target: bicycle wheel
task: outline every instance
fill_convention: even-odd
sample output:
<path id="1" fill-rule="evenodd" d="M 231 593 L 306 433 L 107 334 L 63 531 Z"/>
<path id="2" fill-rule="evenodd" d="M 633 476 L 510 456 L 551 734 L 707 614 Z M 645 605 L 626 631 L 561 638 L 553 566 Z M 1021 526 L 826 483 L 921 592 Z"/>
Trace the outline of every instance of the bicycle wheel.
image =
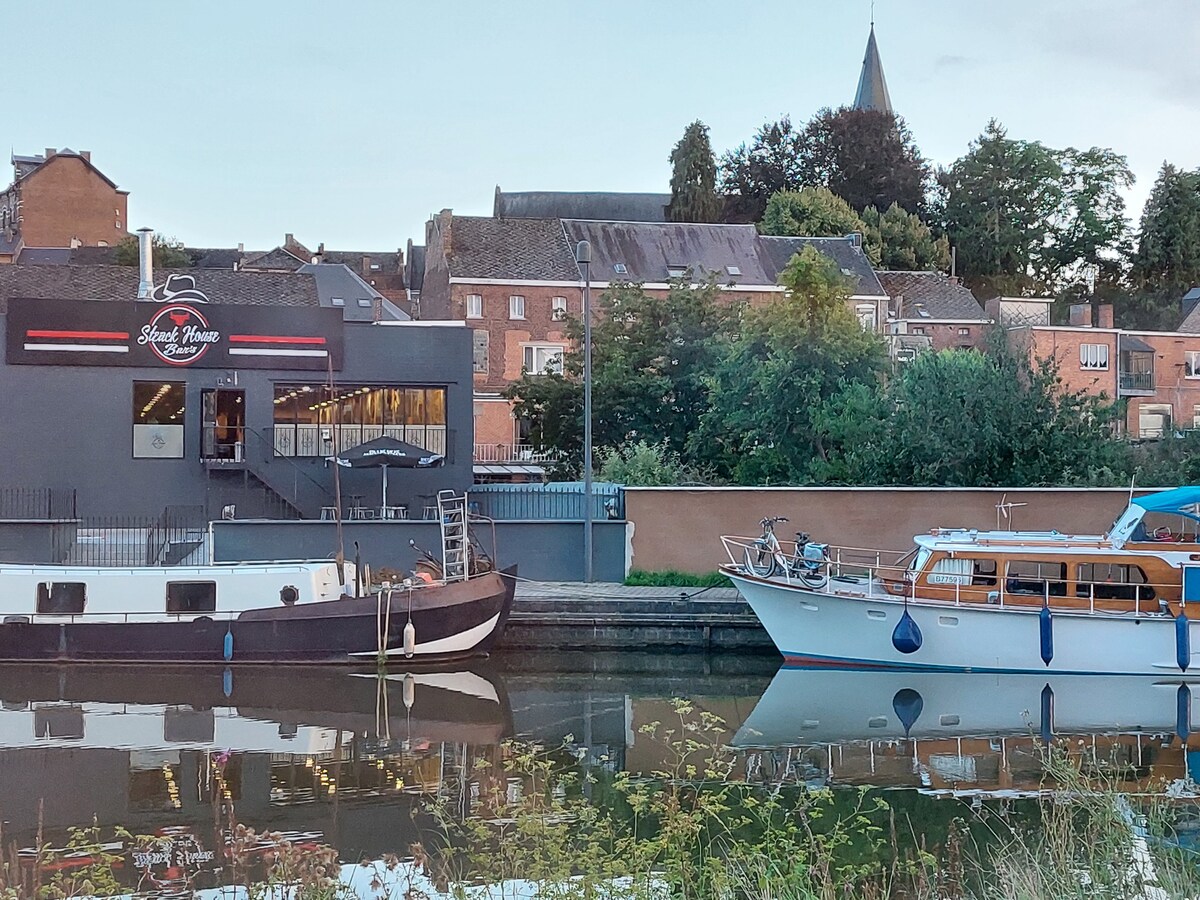
<path id="1" fill-rule="evenodd" d="M 747 571 L 758 577 L 767 578 L 775 574 L 777 565 L 774 555 L 769 548 L 762 546 L 747 547 L 745 553 L 745 562 Z"/>

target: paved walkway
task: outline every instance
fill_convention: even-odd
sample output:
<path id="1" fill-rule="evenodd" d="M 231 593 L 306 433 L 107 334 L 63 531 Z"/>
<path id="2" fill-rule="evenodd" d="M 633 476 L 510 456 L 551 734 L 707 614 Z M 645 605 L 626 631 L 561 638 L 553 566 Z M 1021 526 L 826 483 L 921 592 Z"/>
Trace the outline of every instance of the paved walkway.
<path id="1" fill-rule="evenodd" d="M 592 601 L 660 601 L 679 600 L 736 602 L 742 599 L 735 588 L 729 587 L 700 588 L 696 587 L 658 587 L 636 586 L 605 582 L 588 583 L 578 582 L 539 582 L 518 580 L 516 590 L 516 601 L 569 600 Z"/>

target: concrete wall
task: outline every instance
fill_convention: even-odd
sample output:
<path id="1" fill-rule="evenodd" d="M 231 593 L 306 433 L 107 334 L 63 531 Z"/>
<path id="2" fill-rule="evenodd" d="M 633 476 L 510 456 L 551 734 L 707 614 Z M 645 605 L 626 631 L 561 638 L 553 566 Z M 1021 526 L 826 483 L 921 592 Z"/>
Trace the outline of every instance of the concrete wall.
<path id="1" fill-rule="evenodd" d="M 493 554 L 502 568 L 517 563 L 521 577 L 541 581 L 581 581 L 583 577 L 583 527 L 581 522 L 558 521 L 511 521 L 496 523 L 497 554 Z M 232 521 L 212 522 L 214 561 L 226 561 L 313 558 L 332 558 L 337 544 L 335 523 L 318 521 Z M 440 532 L 436 521 L 354 522 L 343 524 L 346 557 L 354 558 L 354 541 L 358 541 L 363 561 L 376 571 L 383 567 L 408 571 L 418 558 L 409 545 L 410 538 L 437 556 L 440 551 Z M 619 582 L 625 578 L 626 528 L 625 522 L 594 522 L 595 580 Z M 492 551 L 491 530 L 480 527 L 475 533 L 486 550 Z"/>
<path id="2" fill-rule="evenodd" d="M 632 568 L 649 571 L 676 570 L 695 573 L 710 572 L 727 560 L 720 539 L 721 534 L 757 535 L 763 516 L 787 516 L 791 522 L 777 526 L 779 537 L 790 539 L 795 531 L 808 531 L 814 540 L 839 545 L 903 551 L 911 548 L 913 535 L 941 525 L 993 529 L 997 526 L 996 504 L 1006 495 L 1008 502 L 1028 504 L 1011 510 L 1011 518 L 1000 525 L 1025 530 L 1103 533 L 1127 505 L 1128 489 L 980 489 L 883 487 L 879 488 L 626 488 L 626 516 L 632 527 Z"/>
<path id="3" fill-rule="evenodd" d="M 0 478 L 5 486 L 76 488 L 79 516 L 159 515 L 167 505 L 203 505 L 215 517 L 224 504 L 234 502 L 242 473 L 222 473 L 211 480 L 199 458 L 201 433 L 200 393 L 234 374 L 223 369 L 196 369 L 7 365 L 0 366 L 0 460 L 4 460 Z M 472 482 L 472 420 L 471 337 L 468 329 L 450 326 L 345 324 L 345 367 L 335 375 L 335 382 L 445 385 L 447 424 L 453 444 L 444 467 L 420 471 L 389 471 L 389 503 L 420 507 L 420 496 L 444 489 L 465 490 Z M 236 386 L 246 391 L 247 459 L 251 469 L 280 494 L 297 500 L 305 515 L 318 516 L 321 506 L 333 503 L 333 475 L 323 458 L 276 458 L 270 443 L 274 382 L 324 383 L 326 376 L 318 371 L 238 370 Z M 132 455 L 132 382 L 137 381 L 186 381 L 184 459 L 134 459 Z M 379 470 L 342 470 L 342 495 L 361 494 L 365 505 L 379 505 L 382 481 Z M 0 332 L 6 328 L 6 316 L 0 313 Z"/>

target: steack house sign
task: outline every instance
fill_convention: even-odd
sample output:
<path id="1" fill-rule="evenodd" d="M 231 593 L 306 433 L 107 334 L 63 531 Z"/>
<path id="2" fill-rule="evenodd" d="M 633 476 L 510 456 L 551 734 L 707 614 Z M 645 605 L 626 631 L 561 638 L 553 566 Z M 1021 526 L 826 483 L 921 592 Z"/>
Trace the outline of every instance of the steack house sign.
<path id="1" fill-rule="evenodd" d="M 311 307 L 277 307 L 210 304 L 194 284 L 168 283 L 155 289 L 153 297 L 162 303 L 53 300 L 14 298 L 8 302 L 6 356 L 8 364 L 83 366 L 250 368 L 317 370 L 342 369 L 343 323 L 341 310 Z"/>

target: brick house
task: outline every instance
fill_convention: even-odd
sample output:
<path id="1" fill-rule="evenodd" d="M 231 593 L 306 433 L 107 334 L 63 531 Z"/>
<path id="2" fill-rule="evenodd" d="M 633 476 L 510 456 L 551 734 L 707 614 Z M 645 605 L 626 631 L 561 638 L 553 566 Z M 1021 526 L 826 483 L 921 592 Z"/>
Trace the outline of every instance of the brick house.
<path id="1" fill-rule="evenodd" d="M 922 271 L 884 271 L 876 272 L 880 283 L 889 298 L 887 325 L 894 357 L 905 349 L 917 348 L 939 350 L 951 348 L 982 349 L 987 326 L 992 321 L 970 291 L 955 278 L 938 272 Z M 902 336 L 912 336 L 914 340 L 907 340 Z"/>
<path id="2" fill-rule="evenodd" d="M 482 465 L 532 459 L 533 452 L 501 393 L 527 370 L 534 373 L 556 365 L 569 344 L 563 319 L 582 314 L 582 274 L 573 256 L 578 241 L 587 240 L 592 247 L 591 286 L 598 293 L 618 282 L 639 282 L 649 294 L 665 294 L 673 277 L 715 275 L 724 286 L 723 295 L 732 302 L 765 303 L 782 294 L 778 274 L 796 252 L 809 243 L 831 259 L 854 286 L 849 304 L 866 329 L 881 330 L 887 313 L 887 297 L 856 238 L 788 238 L 760 236 L 754 226 L 593 220 L 589 219 L 457 216 L 445 209 L 426 223 L 425 268 L 421 289 L 421 318 L 463 320 L 474 329 L 476 461 Z"/>
<path id="3" fill-rule="evenodd" d="M 12 263 L 24 248 L 64 248 L 114 245 L 127 236 L 127 191 L 118 189 L 115 183 L 92 164 L 90 151 L 57 150 L 48 147 L 43 155 L 11 156 L 14 173 L 12 183 L 0 193 L 0 263 Z"/>
<path id="4" fill-rule="evenodd" d="M 1105 304 L 1093 309 L 1088 303 L 1072 306 L 1068 326 L 1016 325 L 1008 330 L 1014 345 L 1027 349 L 1034 358 L 1056 359 L 1064 388 L 1117 399 L 1124 405 L 1123 429 L 1130 438 L 1157 438 L 1200 426 L 1200 315 L 1189 315 L 1175 332 L 1130 331 L 1113 327 L 1112 306 Z"/>

